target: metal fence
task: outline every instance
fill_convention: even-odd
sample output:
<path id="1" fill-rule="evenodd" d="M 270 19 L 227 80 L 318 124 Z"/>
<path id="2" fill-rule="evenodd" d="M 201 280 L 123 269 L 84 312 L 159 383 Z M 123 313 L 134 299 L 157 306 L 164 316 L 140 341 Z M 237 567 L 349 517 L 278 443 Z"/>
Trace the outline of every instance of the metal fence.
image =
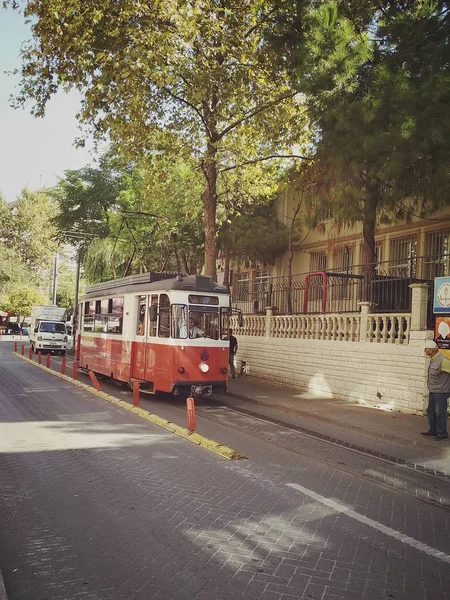
<path id="1" fill-rule="evenodd" d="M 359 302 L 368 301 L 375 305 L 375 311 L 382 313 L 411 311 L 411 292 L 409 285 L 416 283 L 428 283 L 431 295 L 435 275 L 446 275 L 450 273 L 450 263 L 448 256 L 439 256 L 413 257 L 403 260 L 381 262 L 371 265 L 354 265 L 347 268 L 344 273 L 340 270 L 299 274 L 288 277 L 271 278 L 253 283 L 249 281 L 241 282 L 232 289 L 232 305 L 246 314 L 264 314 L 268 306 L 273 307 L 274 314 L 294 315 L 299 314 L 342 313 L 359 312 Z M 442 269 L 443 264 L 449 265 L 446 269 Z M 432 316 L 430 312 L 430 324 Z"/>

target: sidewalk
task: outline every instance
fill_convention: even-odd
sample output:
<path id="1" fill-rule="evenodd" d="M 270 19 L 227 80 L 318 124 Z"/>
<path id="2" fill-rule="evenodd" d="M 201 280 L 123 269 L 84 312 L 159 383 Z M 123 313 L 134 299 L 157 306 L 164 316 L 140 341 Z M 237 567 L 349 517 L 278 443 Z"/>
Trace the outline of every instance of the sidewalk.
<path id="1" fill-rule="evenodd" d="M 228 391 L 225 396 L 214 395 L 213 399 L 239 409 L 288 424 L 305 432 L 356 449 L 400 463 L 412 465 L 416 468 L 429 470 L 450 475 L 450 441 L 439 441 L 421 436 L 419 432 L 428 430 L 428 423 L 426 417 L 377 409 L 337 399 L 323 398 L 306 393 L 302 390 L 276 385 L 250 377 L 243 376 L 235 379 L 230 379 Z"/>

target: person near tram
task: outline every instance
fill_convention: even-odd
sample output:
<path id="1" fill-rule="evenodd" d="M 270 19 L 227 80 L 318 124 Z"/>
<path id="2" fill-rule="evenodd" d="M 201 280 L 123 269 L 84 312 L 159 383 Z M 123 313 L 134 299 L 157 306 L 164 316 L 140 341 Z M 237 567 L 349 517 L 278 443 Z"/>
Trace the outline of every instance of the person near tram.
<path id="1" fill-rule="evenodd" d="M 227 331 L 229 331 L 229 360 L 230 372 L 233 379 L 235 378 L 235 370 L 234 359 L 236 352 L 237 354 L 238 347 L 238 343 L 236 337 L 232 334 L 232 330 L 231 328 Z"/>
<path id="2" fill-rule="evenodd" d="M 189 319 L 189 338 L 196 338 L 203 337 L 204 335 L 204 331 L 198 327 L 195 321 L 191 316 Z"/>
<path id="3" fill-rule="evenodd" d="M 450 394 L 450 360 L 440 353 L 436 342 L 430 340 L 425 343 L 425 353 L 430 359 L 430 363 L 428 369 L 428 380 L 429 400 L 427 414 L 430 430 L 421 433 L 425 436 L 430 436 L 437 440 L 444 440 L 448 439 L 447 423 L 447 405 Z"/>

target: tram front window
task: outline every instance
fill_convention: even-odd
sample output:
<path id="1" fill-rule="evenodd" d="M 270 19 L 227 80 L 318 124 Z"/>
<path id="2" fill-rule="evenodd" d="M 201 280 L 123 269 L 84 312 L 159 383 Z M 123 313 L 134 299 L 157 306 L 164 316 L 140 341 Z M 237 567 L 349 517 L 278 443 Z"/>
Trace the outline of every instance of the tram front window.
<path id="1" fill-rule="evenodd" d="M 207 338 L 217 340 L 219 339 L 219 315 L 218 311 L 206 311 L 197 308 L 188 312 L 186 305 L 174 304 L 172 307 L 172 327 L 173 337 L 180 339 L 184 339 L 189 338 L 193 339 L 198 338 Z"/>
<path id="2" fill-rule="evenodd" d="M 218 312 L 214 312 L 197 310 L 190 310 L 189 315 L 189 337 L 204 337 L 216 340 L 219 340 L 219 317 Z"/>

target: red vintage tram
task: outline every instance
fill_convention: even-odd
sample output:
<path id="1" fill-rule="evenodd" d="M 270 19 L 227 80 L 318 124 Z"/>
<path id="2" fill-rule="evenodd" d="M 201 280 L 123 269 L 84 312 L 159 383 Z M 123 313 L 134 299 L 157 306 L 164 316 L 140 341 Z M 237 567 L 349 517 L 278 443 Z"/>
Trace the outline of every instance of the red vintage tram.
<path id="1" fill-rule="evenodd" d="M 228 335 L 230 307 L 230 295 L 227 288 L 212 281 L 211 277 L 190 275 L 186 276 L 155 273 L 145 273 L 90 286 L 81 300 L 79 311 L 79 324 L 76 355 L 80 367 L 131 384 L 133 380 L 140 380 L 142 388 L 154 392 L 160 391 L 176 394 L 190 395 L 192 386 L 196 395 L 208 395 L 215 391 L 227 390 L 229 346 Z"/>

